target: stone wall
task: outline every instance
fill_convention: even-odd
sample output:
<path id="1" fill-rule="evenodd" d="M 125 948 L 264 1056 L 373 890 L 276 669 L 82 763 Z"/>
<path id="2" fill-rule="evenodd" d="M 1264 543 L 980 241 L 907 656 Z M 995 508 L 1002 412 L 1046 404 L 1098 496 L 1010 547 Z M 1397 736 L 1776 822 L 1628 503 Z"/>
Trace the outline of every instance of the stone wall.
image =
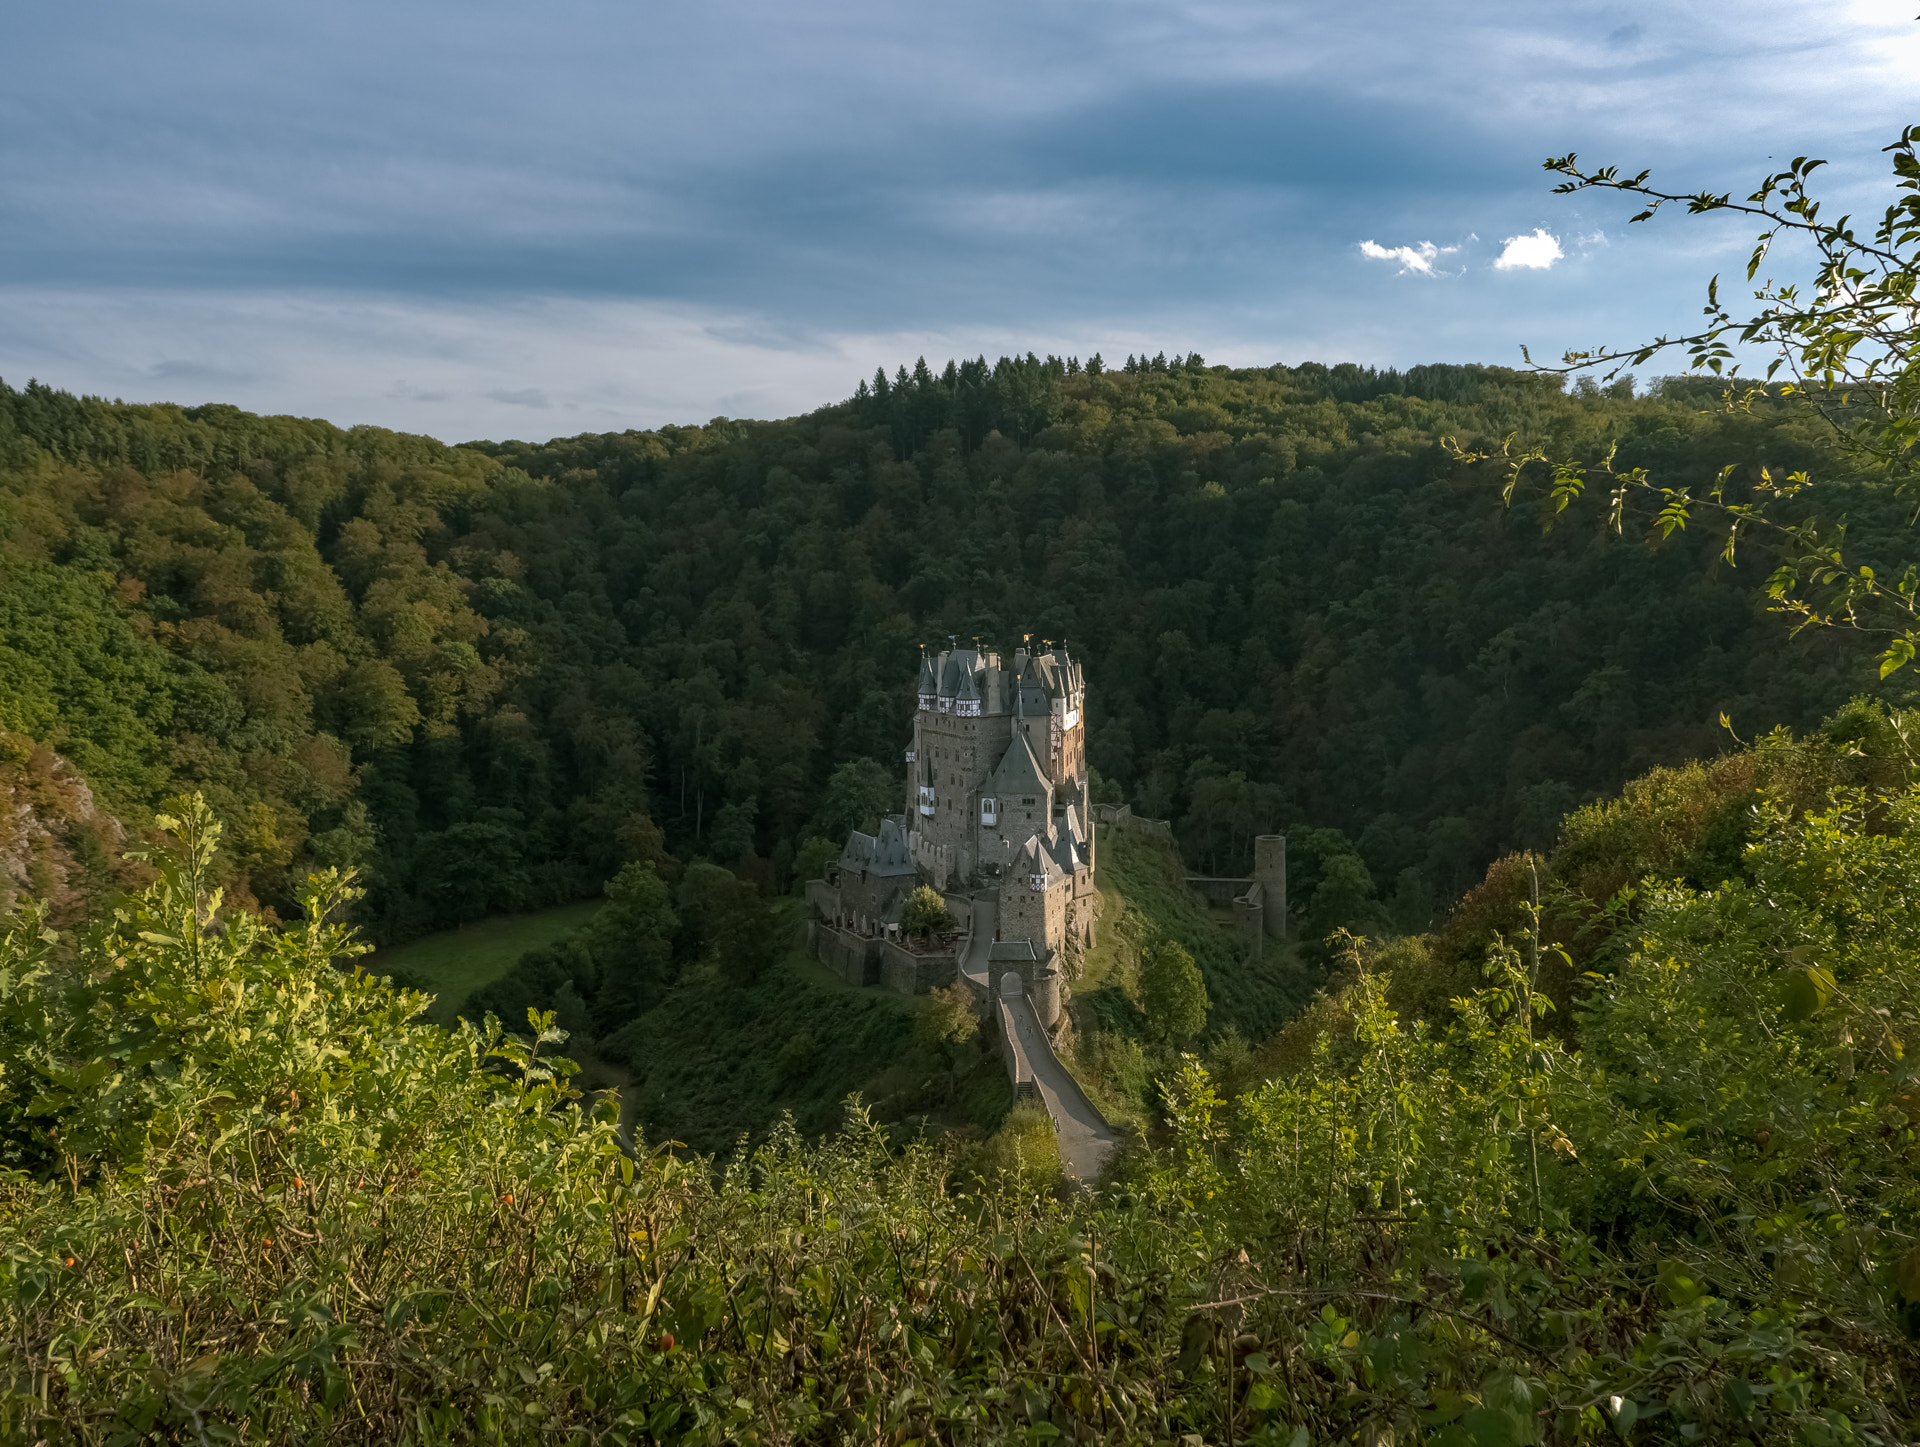
<path id="1" fill-rule="evenodd" d="M 962 930 L 970 933 L 972 928 L 972 901 L 970 895 L 954 892 L 943 892 L 943 898 L 948 909 Z"/>
<path id="2" fill-rule="evenodd" d="M 1267 918 L 1265 886 L 1259 879 L 1187 876 L 1185 882 L 1189 888 L 1213 906 L 1224 906 L 1230 909 L 1237 932 L 1247 946 L 1251 959 L 1260 959 L 1264 939 L 1274 933 Z"/>
<path id="3" fill-rule="evenodd" d="M 1188 887 L 1212 905 L 1226 907 L 1245 894 L 1254 881 L 1247 878 L 1226 878 L 1199 876 L 1188 876 L 1185 881 Z"/>
<path id="4" fill-rule="evenodd" d="M 881 984 L 881 958 L 879 948 L 885 942 L 852 934 L 838 929 L 823 921 L 809 921 L 811 941 L 817 958 L 851 985 L 866 986 Z"/>
<path id="5" fill-rule="evenodd" d="M 892 941 L 877 941 L 879 948 L 879 982 L 901 994 L 920 995 L 952 984 L 958 976 L 958 952 L 951 948 L 925 954 L 918 954 Z"/>
<path id="6" fill-rule="evenodd" d="M 1135 815 L 1130 805 L 1114 805 L 1093 804 L 1092 809 L 1095 825 L 1105 824 L 1126 831 L 1172 840 L 1170 821 L 1150 819 Z"/>

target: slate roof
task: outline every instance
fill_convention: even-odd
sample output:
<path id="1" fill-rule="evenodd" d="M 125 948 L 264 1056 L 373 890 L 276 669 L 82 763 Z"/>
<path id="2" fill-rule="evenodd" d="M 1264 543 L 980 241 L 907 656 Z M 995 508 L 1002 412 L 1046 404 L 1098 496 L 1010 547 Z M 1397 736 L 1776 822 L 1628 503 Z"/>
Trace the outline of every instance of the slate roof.
<path id="1" fill-rule="evenodd" d="M 1041 875 L 1049 888 L 1067 874 L 1055 859 L 1051 849 L 1037 834 L 1029 839 L 1016 852 L 1010 870 L 1015 876 L 1030 875 Z"/>
<path id="2" fill-rule="evenodd" d="M 882 820 L 877 836 L 865 834 L 857 830 L 851 831 L 842 858 L 842 867 L 870 875 L 888 877 L 913 875 L 915 869 L 908 852 L 905 835 L 898 821 L 890 817 Z"/>
<path id="3" fill-rule="evenodd" d="M 1062 871 L 1069 874 L 1084 866 L 1086 861 L 1085 839 L 1079 827 L 1073 806 L 1069 804 L 1066 811 L 1066 826 L 1060 831 L 1050 847 L 1052 855 Z"/>
<path id="4" fill-rule="evenodd" d="M 1029 796 L 1046 797 L 1050 790 L 1043 771 L 1024 733 L 1016 729 L 1011 744 L 990 778 L 989 787 L 992 795 L 1001 799 L 1003 808 L 1008 797 Z"/>

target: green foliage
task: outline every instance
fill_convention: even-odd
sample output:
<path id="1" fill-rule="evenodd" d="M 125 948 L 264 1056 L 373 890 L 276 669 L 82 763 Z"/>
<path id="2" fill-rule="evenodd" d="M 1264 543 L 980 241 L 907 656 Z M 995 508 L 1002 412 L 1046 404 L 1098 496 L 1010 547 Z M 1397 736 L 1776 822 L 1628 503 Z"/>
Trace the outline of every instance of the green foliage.
<path id="1" fill-rule="evenodd" d="M 907 1001 L 890 992 L 849 987 L 806 958 L 791 933 L 783 931 L 784 952 L 748 984 L 734 984 L 711 965 L 691 969 L 652 1006 L 616 1032 L 599 1039 L 600 1055 L 631 1070 L 633 1108 L 650 1136 L 682 1141 L 700 1151 L 724 1153 L 745 1135 L 760 1141 L 785 1111 L 807 1136 L 831 1131 L 842 1122 L 847 1096 L 875 1087 L 876 1078 L 910 1051 L 914 1021 Z M 876 1102 L 879 1117 L 896 1120 L 904 1111 L 890 1102 Z"/>
<path id="2" fill-rule="evenodd" d="M 962 1157 L 961 1169 L 983 1182 L 994 1197 L 1008 1196 L 1027 1198 L 1057 1188 L 1063 1179 L 1056 1135 L 1051 1120 L 1044 1108 L 1030 1101 L 1014 1103 L 994 1132 Z"/>
<path id="3" fill-rule="evenodd" d="M 901 909 L 900 927 L 903 934 L 911 937 L 926 938 L 955 927 L 955 922 L 941 894 L 929 886 L 919 885 L 909 894 Z"/>
<path id="4" fill-rule="evenodd" d="M 1563 376 L 1606 366 L 1609 379 L 1674 347 L 1687 353 L 1691 370 L 1713 380 L 1729 415 L 1777 409 L 1817 416 L 1831 431 L 1843 458 L 1895 495 L 1912 489 L 1920 452 L 1920 357 L 1915 356 L 1914 302 L 1920 271 L 1920 126 L 1906 126 L 1883 152 L 1892 158 L 1891 198 L 1873 232 L 1863 234 L 1849 214 L 1824 220 L 1812 176 L 1826 161 L 1800 156 L 1741 201 L 1730 193 L 1662 191 L 1649 183 L 1649 171 L 1627 176 L 1614 166 L 1584 171 L 1575 155 L 1547 159 L 1546 169 L 1566 177 L 1557 194 L 1597 189 L 1625 193 L 1643 207 L 1630 221 L 1647 222 L 1669 203 L 1684 203 L 1688 215 L 1727 213 L 1757 220 L 1761 228 L 1744 273 L 1751 286 L 1779 240 L 1787 240 L 1812 272 L 1801 282 L 1761 279 L 1749 306 L 1722 300 L 1718 275 L 1708 283 L 1705 328 L 1627 348 L 1569 350 L 1550 372 Z M 1739 457 L 1725 458 L 1710 481 L 1671 476 L 1646 466 L 1615 467 L 1615 456 L 1568 456 L 1559 443 L 1509 435 L 1496 451 L 1478 452 L 1448 443 L 1462 461 L 1498 463 L 1509 501 L 1528 483 L 1543 487 L 1556 515 L 1572 506 L 1590 487 L 1607 491 L 1609 528 L 1623 533 L 1630 520 L 1665 542 L 1698 520 L 1714 526 L 1727 565 L 1755 538 L 1774 557 L 1765 588 L 1774 610 L 1796 618 L 1795 630 L 1836 627 L 1875 640 L 1882 679 L 1914 665 L 1920 656 L 1920 563 L 1915 562 L 1910 517 L 1902 528 L 1849 534 L 1847 480 Z M 1762 382 L 1746 382 L 1735 346 L 1771 353 Z"/>
<path id="5" fill-rule="evenodd" d="M 1162 939 L 1150 947 L 1142 957 L 1140 972 L 1140 994 L 1147 1032 L 1155 1039 L 1175 1046 L 1194 1040 L 1206 1023 L 1209 1005 L 1205 984 L 1191 954 L 1174 939 Z"/>
<path id="6" fill-rule="evenodd" d="M 1737 878 L 1716 889 L 1648 888 L 1627 959 L 1584 1002 L 1579 1053 L 1541 1033 L 1530 940 L 1501 950 L 1445 1028 L 1395 1018 L 1384 977 L 1362 967 L 1341 1006 L 1349 1028 L 1317 1036 L 1312 1070 L 1227 1099 L 1193 1056 L 1168 1072 L 1166 1145 L 1130 1153 L 1111 1192 L 1064 1194 L 1045 1112 L 1022 1104 L 977 1145 L 896 1147 L 857 1109 L 838 1137 L 810 1146 L 785 1126 L 726 1166 L 621 1144 L 611 1100 L 581 1108 L 553 1015 L 531 1015 L 527 1038 L 411 1024 L 423 1001 L 347 966 L 358 946 L 325 916 L 346 902 L 340 878 L 313 880 L 307 921 L 275 929 L 222 907 L 215 883 L 218 829 L 199 800 L 178 805 L 151 884 L 64 957 L 33 908 L 0 930 L 0 1063 L 9 1167 L 0 1178 L 0 1322 L 15 1368 L 0 1386 L 0 1433 L 57 1442 L 106 1435 L 313 1440 L 719 1442 L 775 1427 L 796 1442 L 886 1437 L 1179 1439 L 1521 1441 L 1901 1441 L 1920 1428 L 1919 1088 L 1906 1052 L 1920 1016 L 1920 788 L 1844 787 L 1815 809 L 1766 805 Z M 766 1000 L 770 1064 L 803 1028 L 823 1055 L 848 1033 L 811 1016 L 802 980 Z M 1794 977 L 1818 971 L 1820 988 L 1789 1001 Z M 715 1008 L 743 1000 L 714 976 Z"/>
<path id="7" fill-rule="evenodd" d="M 794 858 L 793 869 L 793 887 L 795 893 L 803 893 L 807 881 L 825 878 L 828 869 L 840 859 L 844 844 L 822 836 L 810 835 L 802 840 Z"/>
<path id="8" fill-rule="evenodd" d="M 1317 971 L 1303 971 L 1270 946 L 1259 961 L 1248 960 L 1246 943 L 1215 917 L 1185 884 L 1186 870 L 1178 852 L 1148 836 L 1109 829 L 1100 839 L 1099 870 L 1102 888 L 1117 894 L 1124 903 L 1119 916 L 1102 919 L 1097 954 L 1117 953 L 1127 959 L 1129 984 L 1111 987 L 1122 993 L 1137 974 L 1137 963 L 1162 935 L 1178 942 L 1194 960 L 1204 982 L 1213 1030 L 1236 1027 L 1248 1038 L 1263 1039 L 1303 1006 L 1322 977 Z M 1125 997 L 1110 1002 L 1118 1014 Z"/>
<path id="9" fill-rule="evenodd" d="M 597 1033 L 606 1033 L 638 1015 L 654 1001 L 675 975 L 674 945 L 680 926 L 668 887 L 650 862 L 627 864 L 605 887 L 607 903 L 585 930 L 585 943 L 595 962 L 594 1005 Z"/>
<path id="10" fill-rule="evenodd" d="M 595 1036 L 614 1034 L 656 1004 L 689 967 L 710 965 L 735 986 L 752 983 L 787 950 L 789 925 L 752 884 L 715 865 L 697 861 L 687 872 L 675 897 L 651 861 L 628 863 L 605 887 L 607 902 L 583 929 L 523 955 L 506 973 L 471 993 L 461 1012 L 475 1020 L 489 1013 L 515 1019 L 527 1010 L 562 1009 L 563 992 L 570 992 L 579 1012 L 575 1031 L 589 1027 Z"/>
<path id="11" fill-rule="evenodd" d="M 1832 641 L 1778 648 L 1735 581 L 1712 572 L 1713 546 L 1684 536 L 1660 555 L 1510 513 L 1459 488 L 1437 440 L 1502 437 L 1520 426 L 1688 478 L 1736 456 L 1795 471 L 1827 462 L 1822 433 L 1781 409 L 1703 418 L 1692 393 L 1582 395 L 1503 369 L 1207 368 L 1188 358 L 1107 370 L 1013 357 L 998 366 L 910 369 L 842 405 L 786 421 L 468 447 L 214 408 L 123 407 L 32 387 L 0 393 L 0 703 L 14 727 L 72 755 L 125 815 L 191 786 L 231 821 L 222 864 L 231 885 L 285 913 L 312 867 L 361 867 L 365 918 L 381 941 L 591 895 L 625 863 L 649 859 L 670 882 L 694 858 L 712 859 L 769 892 L 785 885 L 809 836 L 835 843 L 900 804 L 899 763 L 917 642 L 954 633 L 1006 642 L 1037 628 L 1069 640 L 1091 679 L 1088 747 L 1104 796 L 1169 819 L 1196 869 L 1244 873 L 1258 832 L 1339 829 L 1375 886 L 1342 927 L 1418 926 L 1508 846 L 1542 844 L 1558 813 L 1646 768 L 1710 750 L 1721 711 L 1746 730 L 1810 722 L 1841 701 L 1858 659 Z M 1848 504 L 1858 539 L 1905 522 L 1893 502 L 1865 488 Z M 1189 941 L 1222 1006 L 1240 1008 Z"/>
<path id="12" fill-rule="evenodd" d="M 882 815 L 897 811 L 903 786 L 896 774 L 868 757 L 857 757 L 838 765 L 829 777 L 811 827 L 818 836 L 843 845 L 849 832 L 856 830 L 875 835 Z"/>
<path id="13" fill-rule="evenodd" d="M 949 1095 L 956 1080 L 958 1064 L 972 1049 L 978 1037 L 980 1022 L 971 992 L 966 985 L 957 983 L 952 986 L 937 988 L 920 998 L 914 1010 L 913 1038 L 916 1045 L 942 1059 L 949 1071 Z"/>

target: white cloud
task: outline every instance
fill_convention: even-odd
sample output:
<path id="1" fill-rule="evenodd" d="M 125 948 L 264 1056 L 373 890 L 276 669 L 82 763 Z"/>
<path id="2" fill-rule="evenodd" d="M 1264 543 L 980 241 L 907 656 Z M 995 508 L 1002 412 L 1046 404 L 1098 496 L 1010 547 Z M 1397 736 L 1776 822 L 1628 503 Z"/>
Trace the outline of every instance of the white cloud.
<path id="1" fill-rule="evenodd" d="M 1558 240 L 1543 228 L 1537 228 L 1534 232 L 1507 238 L 1502 253 L 1494 263 L 1495 269 L 1506 270 L 1524 268 L 1545 270 L 1565 255 Z"/>
<path id="2" fill-rule="evenodd" d="M 1430 276 L 1435 275 L 1433 264 L 1438 257 L 1455 252 L 1456 247 L 1439 248 L 1429 241 L 1422 242 L 1415 246 L 1384 247 L 1370 239 L 1359 243 L 1363 255 L 1371 259 L 1395 261 L 1400 264 L 1402 274 L 1409 272 Z"/>

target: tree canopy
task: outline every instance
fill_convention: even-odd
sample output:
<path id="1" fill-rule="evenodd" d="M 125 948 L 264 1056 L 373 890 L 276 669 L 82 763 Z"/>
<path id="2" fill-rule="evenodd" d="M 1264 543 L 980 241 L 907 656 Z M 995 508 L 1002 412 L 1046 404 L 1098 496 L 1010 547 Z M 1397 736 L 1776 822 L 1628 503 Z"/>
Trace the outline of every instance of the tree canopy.
<path id="1" fill-rule="evenodd" d="M 1316 897 L 1315 857 L 1347 859 L 1336 896 L 1405 928 L 1420 926 L 1507 848 L 1548 844 L 1566 811 L 1644 769 L 1720 748 L 1722 714 L 1741 735 L 1824 717 L 1857 685 L 1861 658 L 1844 638 L 1780 642 L 1748 583 L 1693 534 L 1656 553 L 1599 529 L 1540 530 L 1552 504 L 1507 511 L 1440 446 L 1443 438 L 1549 437 L 1577 453 L 1708 481 L 1729 457 L 1784 472 L 1837 466 L 1830 436 L 1775 398 L 1728 416 L 1697 383 L 1668 383 L 1641 397 L 1485 367 L 1222 369 L 1176 353 L 1116 367 L 1036 356 L 911 369 L 800 419 L 453 447 L 370 428 L 77 398 L 35 384 L 0 396 L 0 722 L 72 757 L 123 816 L 193 786 L 233 822 L 221 848 L 232 888 L 284 912 L 310 867 L 356 864 L 374 937 L 390 940 L 487 912 L 592 895 L 627 862 L 706 859 L 772 891 L 896 805 L 919 642 L 1061 638 L 1087 666 L 1089 757 L 1104 796 L 1170 820 L 1196 868 L 1240 873 L 1260 832 L 1335 831 L 1340 846 L 1300 852 L 1292 898 Z M 1905 520 L 1868 485 L 1839 482 L 1861 541 Z"/>

